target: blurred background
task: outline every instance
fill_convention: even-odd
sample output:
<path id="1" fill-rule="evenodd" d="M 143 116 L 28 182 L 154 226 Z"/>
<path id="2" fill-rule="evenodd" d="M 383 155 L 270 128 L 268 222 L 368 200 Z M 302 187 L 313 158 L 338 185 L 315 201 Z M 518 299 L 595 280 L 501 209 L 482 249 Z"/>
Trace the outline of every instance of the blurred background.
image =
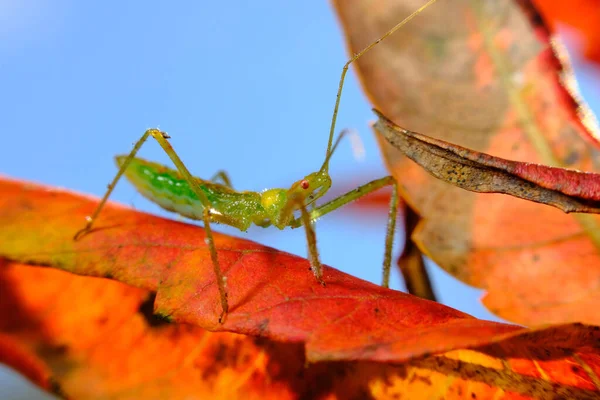
<path id="1" fill-rule="evenodd" d="M 13 178 L 29 180 L 101 197 L 116 171 L 112 156 L 130 151 L 132 143 L 150 126 L 170 132 L 172 144 L 193 174 L 207 179 L 219 169 L 227 170 L 236 189 L 261 191 L 266 188 L 286 187 L 294 181 L 321 167 L 339 76 L 347 57 L 344 42 L 329 2 L 229 1 L 226 7 L 216 2 L 85 2 L 70 0 L 0 0 L 0 107 L 2 111 L 2 135 L 0 173 Z M 387 214 L 336 211 L 317 223 L 318 243 L 323 262 L 358 277 L 380 283 Z M 345 87 L 337 127 L 357 129 L 365 143 L 366 158 L 359 162 L 354 158 L 349 141 L 341 145 L 330 166 L 335 191 L 344 190 L 386 174 L 368 124 L 373 118 L 370 107 L 351 73 Z M 480 291 L 467 287 L 431 264 L 429 270 L 439 301 L 480 318 L 496 319 L 479 304 Z M 306 248 L 303 230 L 251 229 L 247 234 L 219 225 L 216 230 L 258 242 L 305 257 Z M 579 56 L 580 40 L 573 29 L 563 26 L 561 30 L 567 40 L 583 95 L 594 110 L 600 109 L 599 70 Z M 0 366 L 0 398 L 34 398 L 36 389 L 27 386 L 17 375 Z M 151 213 L 177 218 L 145 200 L 122 180 L 111 199 Z M 140 156 L 170 165 L 168 158 L 153 141 L 143 148 Z M 405 289 L 395 270 L 392 279 L 393 288 Z M 400 252 L 401 233 L 396 241 L 395 256 Z"/>

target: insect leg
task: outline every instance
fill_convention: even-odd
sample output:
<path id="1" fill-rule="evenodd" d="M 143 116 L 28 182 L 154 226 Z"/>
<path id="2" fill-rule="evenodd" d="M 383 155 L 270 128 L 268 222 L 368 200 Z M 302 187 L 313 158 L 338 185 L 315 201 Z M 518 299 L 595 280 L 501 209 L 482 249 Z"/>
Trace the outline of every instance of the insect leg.
<path id="1" fill-rule="evenodd" d="M 116 175 L 108 186 L 106 191 L 99 204 L 90 217 L 87 218 L 87 222 L 83 229 L 79 230 L 74 236 L 74 240 L 78 240 L 90 231 L 93 225 L 119 180 L 127 168 L 131 161 L 148 138 L 150 134 L 150 130 L 147 130 L 134 145 L 133 149 L 131 151 L 119 169 Z"/>
<path id="2" fill-rule="evenodd" d="M 227 172 L 223 170 L 219 170 L 211 177 L 210 181 L 217 183 L 222 183 L 226 186 L 230 188 L 233 188 L 231 181 Z"/>
<path id="3" fill-rule="evenodd" d="M 206 242 L 208 246 L 215 273 L 217 280 L 217 284 L 219 291 L 222 310 L 219 320 L 220 323 L 223 323 L 228 311 L 228 302 L 227 297 L 226 282 L 219 263 L 210 226 L 210 213 L 211 203 L 198 185 L 197 181 L 193 177 L 170 144 L 166 139 L 170 137 L 166 133 L 156 130 L 151 130 L 150 134 L 159 144 L 167 154 L 176 167 L 178 171 L 188 183 L 193 191 L 204 206 L 204 213 L 203 217 L 204 227 L 206 234 Z"/>
<path id="4" fill-rule="evenodd" d="M 219 323 L 224 323 L 228 312 L 228 295 L 226 287 L 226 279 L 223 274 L 219 264 L 211 228 L 210 225 L 210 209 L 205 206 L 203 213 L 203 219 L 206 238 L 206 242 L 208 245 L 212 263 L 217 282 L 220 298 L 222 310 L 221 314 L 219 317 Z"/>
<path id="5" fill-rule="evenodd" d="M 294 228 L 309 224 L 313 221 L 351 202 L 367 195 L 386 186 L 392 186 L 392 198 L 391 196 L 386 234 L 384 258 L 382 286 L 389 287 L 389 278 L 391 267 L 391 256 L 397 217 L 398 195 L 398 185 L 396 180 L 391 176 L 387 176 L 370 182 L 359 187 L 328 202 L 308 212 L 309 217 L 307 222 L 304 215 L 290 222 L 290 226 Z"/>
<path id="6" fill-rule="evenodd" d="M 75 240 L 79 239 L 90 230 L 116 184 L 145 141 L 151 136 L 156 140 L 175 165 L 178 171 L 188 183 L 191 189 L 196 195 L 204 207 L 204 213 L 203 218 L 206 235 L 206 239 L 217 280 L 217 285 L 219 290 L 222 312 L 219 321 L 223 322 L 228 310 L 228 304 L 225 278 L 221 270 L 216 251 L 210 225 L 211 216 L 210 213 L 211 204 L 207 197 L 199 187 L 197 182 L 183 163 L 175 151 L 167 140 L 169 137 L 166 133 L 155 129 L 149 129 L 141 137 L 123 163 L 95 211 L 89 219 L 85 227 L 75 235 Z"/>
<path id="7" fill-rule="evenodd" d="M 322 276 L 322 266 L 319 259 L 315 230 L 309 213 L 303 201 L 299 201 L 302 224 L 305 228 L 309 257 L 311 268 L 318 282 L 325 286 Z"/>

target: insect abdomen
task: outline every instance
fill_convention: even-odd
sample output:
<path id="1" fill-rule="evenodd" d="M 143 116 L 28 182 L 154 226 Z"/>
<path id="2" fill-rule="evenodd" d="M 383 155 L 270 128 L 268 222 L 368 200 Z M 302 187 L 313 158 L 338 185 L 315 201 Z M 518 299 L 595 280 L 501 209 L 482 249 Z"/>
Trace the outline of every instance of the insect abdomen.
<path id="1" fill-rule="evenodd" d="M 202 219 L 204 207 L 196 195 L 191 189 L 188 183 L 174 170 L 157 163 L 138 158 L 134 158 L 129 165 L 124 174 L 127 178 L 143 196 L 167 210 L 175 212 L 192 219 Z M 116 156 L 116 163 L 120 167 L 126 157 L 124 156 Z"/>
<path id="2" fill-rule="evenodd" d="M 198 197 L 190 187 L 189 183 L 176 171 L 158 163 L 153 162 L 138 158 L 133 158 L 124 174 L 140 193 L 150 200 L 168 211 L 172 211 L 191 219 L 202 220 L 204 207 Z M 254 217 L 261 220 L 265 218 L 264 209 L 261 205 L 261 199 L 260 194 L 253 192 L 237 192 L 225 186 L 198 178 L 195 178 L 199 188 L 204 194 L 211 205 L 211 213 L 223 215 L 237 226 L 247 225 Z M 119 168 L 125 160 L 126 156 L 117 156 L 116 161 Z"/>

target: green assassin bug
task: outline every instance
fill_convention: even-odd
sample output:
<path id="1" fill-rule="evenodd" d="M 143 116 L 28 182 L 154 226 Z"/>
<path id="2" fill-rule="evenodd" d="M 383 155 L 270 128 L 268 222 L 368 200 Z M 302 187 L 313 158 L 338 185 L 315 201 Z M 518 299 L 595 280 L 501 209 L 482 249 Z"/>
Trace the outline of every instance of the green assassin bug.
<path id="1" fill-rule="evenodd" d="M 333 113 L 325 159 L 320 169 L 293 183 L 289 189 L 279 188 L 266 190 L 262 192 L 240 192 L 233 189 L 227 174 L 221 171 L 208 181 L 192 176 L 168 141 L 168 134 L 157 129 L 148 129 L 136 143 L 129 154 L 115 157 L 119 169 L 100 202 L 83 229 L 76 233 L 74 240 L 79 239 L 90 232 L 106 202 L 123 173 L 140 193 L 163 208 L 194 220 L 202 220 L 219 291 L 222 310 L 219 320 L 222 324 L 229 310 L 226 279 L 220 267 L 211 229 L 211 222 L 230 225 L 244 232 L 253 224 L 263 227 L 274 226 L 280 229 L 304 226 L 308 245 L 308 253 L 312 272 L 320 284 L 325 285 L 318 252 L 313 221 L 338 208 L 385 186 L 392 186 L 393 190 L 391 200 L 386 234 L 383 276 L 383 286 L 388 287 L 391 264 L 391 254 L 397 214 L 398 189 L 396 180 L 390 175 L 365 184 L 322 205 L 316 206 L 315 202 L 329 190 L 332 182 L 328 172 L 330 158 L 346 131 L 341 132 L 334 144 L 333 138 L 341 96 L 346 74 L 350 65 L 437 0 L 430 0 L 378 39 L 349 59 L 342 69 Z M 170 169 L 160 164 L 134 157 L 149 136 L 154 138 L 173 162 L 177 169 Z"/>

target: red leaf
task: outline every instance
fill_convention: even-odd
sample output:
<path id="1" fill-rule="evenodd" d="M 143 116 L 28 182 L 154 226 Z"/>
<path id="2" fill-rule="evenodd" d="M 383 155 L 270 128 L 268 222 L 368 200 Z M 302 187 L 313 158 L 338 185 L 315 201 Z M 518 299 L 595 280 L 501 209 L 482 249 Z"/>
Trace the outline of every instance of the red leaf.
<path id="1" fill-rule="evenodd" d="M 551 25 L 555 30 L 558 23 L 565 23 L 576 29 L 581 34 L 584 45 L 585 56 L 596 63 L 600 63 L 600 2 L 597 0 L 576 0 L 567 2 L 559 0 L 534 0 L 534 2 L 546 19 L 550 22 Z"/>
<path id="2" fill-rule="evenodd" d="M 511 161 L 471 150 L 418 133 L 409 131 L 398 126 L 381 114 L 374 128 L 392 145 L 436 177 L 446 182 L 470 191 L 484 193 L 501 193 L 536 202 L 553 206 L 565 212 L 600 213 L 600 174 L 583 172 L 535 164 Z"/>
<path id="3" fill-rule="evenodd" d="M 213 270 L 202 229 L 196 226 L 152 216 L 112 204 L 105 209 L 94 230 L 78 242 L 71 238 L 95 207 L 95 201 L 62 191 L 9 181 L 0 181 L 0 218 L 0 256 L 16 261 L 53 266 L 79 274 L 111 278 L 147 290 L 156 291 L 155 312 L 172 321 L 192 324 L 211 330 L 225 330 L 238 333 L 260 335 L 276 340 L 305 343 L 309 360 L 363 359 L 374 360 L 404 360 L 410 357 L 489 342 L 491 337 L 519 330 L 516 326 L 478 320 L 451 308 L 359 280 L 329 267 L 324 270 L 325 288 L 318 284 L 309 270 L 309 261 L 245 240 L 216 234 L 215 240 L 220 262 L 227 277 L 229 291 L 230 313 L 224 325 L 218 323 L 220 308 Z M 399 330 L 390 331 L 389 326 L 398 326 Z"/>
<path id="4" fill-rule="evenodd" d="M 305 260 L 240 239 L 216 235 L 219 255 L 225 262 L 233 308 L 225 326 L 216 323 L 220 309 L 202 229 L 109 204 L 96 229 L 83 240 L 74 243 L 72 236 L 95 205 L 95 201 L 59 190 L 5 180 L 0 182 L 0 256 L 62 268 L 76 273 L 113 277 L 141 289 L 105 279 L 79 277 L 55 270 L 0 261 L 0 331 L 22 344 L 24 357 L 32 353 L 52 371 L 50 379 L 39 373 L 28 375 L 39 384 L 51 380 L 53 389 L 68 397 L 182 398 L 193 394 L 200 397 L 291 398 L 348 398 L 358 394 L 384 399 L 396 394 L 431 396 L 464 394 L 481 398 L 501 393 L 507 398 L 539 397 L 549 393 L 570 398 L 591 398 L 599 391 L 600 352 L 600 329 L 572 324 L 533 330 L 476 319 L 447 307 L 369 284 L 326 267 L 326 289 L 315 283 Z M 227 333 L 209 333 L 195 325 L 276 339 L 280 342 Z M 188 324 L 169 324 L 149 310 L 153 295 L 156 291 L 155 307 L 163 317 Z M 338 360 L 306 366 L 303 350 L 308 351 L 308 360 Z M 13 357 L 10 365 L 25 369 L 19 357 Z M 379 365 L 373 360 L 394 362 Z"/>

